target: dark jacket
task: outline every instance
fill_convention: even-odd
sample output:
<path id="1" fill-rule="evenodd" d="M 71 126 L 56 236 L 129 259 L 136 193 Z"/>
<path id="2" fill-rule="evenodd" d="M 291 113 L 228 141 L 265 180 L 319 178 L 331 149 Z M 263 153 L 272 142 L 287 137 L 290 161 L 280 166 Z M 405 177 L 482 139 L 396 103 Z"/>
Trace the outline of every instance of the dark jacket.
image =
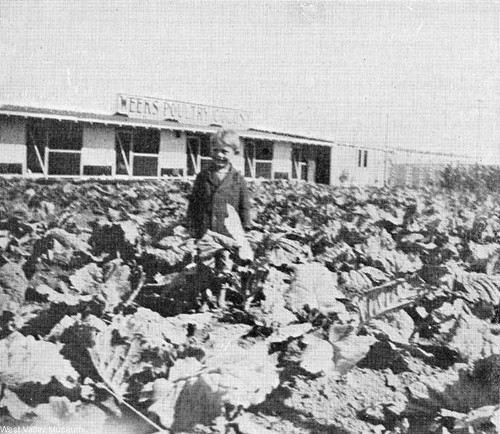
<path id="1" fill-rule="evenodd" d="M 199 239 L 209 230 L 228 236 L 230 236 L 225 227 L 224 221 L 227 216 L 227 204 L 232 205 L 239 215 L 244 228 L 248 228 L 251 224 L 249 212 L 249 196 L 245 180 L 243 176 L 231 166 L 224 179 L 220 181 L 215 172 L 213 165 L 211 168 L 201 171 L 196 178 L 189 201 L 187 218 L 190 231 Z"/>

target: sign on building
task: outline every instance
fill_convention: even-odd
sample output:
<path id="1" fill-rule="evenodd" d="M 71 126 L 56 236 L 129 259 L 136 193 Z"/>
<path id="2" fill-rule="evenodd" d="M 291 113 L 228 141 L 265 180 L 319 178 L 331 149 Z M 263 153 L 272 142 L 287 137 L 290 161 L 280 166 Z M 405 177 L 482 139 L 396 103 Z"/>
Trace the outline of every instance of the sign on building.
<path id="1" fill-rule="evenodd" d="M 117 112 L 135 118 L 157 120 L 173 120 L 184 124 L 209 125 L 218 125 L 231 128 L 246 128 L 250 120 L 250 112 L 241 110 L 177 101 L 139 96 L 135 96 L 123 94 L 117 94 Z"/>

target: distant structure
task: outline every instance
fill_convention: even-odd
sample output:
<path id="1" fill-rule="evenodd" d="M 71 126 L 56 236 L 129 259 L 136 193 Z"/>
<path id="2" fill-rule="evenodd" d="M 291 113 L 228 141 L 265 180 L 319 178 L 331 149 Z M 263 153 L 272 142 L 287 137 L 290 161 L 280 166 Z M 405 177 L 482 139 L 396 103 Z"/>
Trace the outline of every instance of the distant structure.
<path id="1" fill-rule="evenodd" d="M 0 105 L 0 174 L 5 176 L 46 177 L 153 178 L 193 178 L 210 160 L 210 139 L 222 126 L 238 131 L 242 141 L 242 151 L 236 164 L 238 169 L 249 179 L 286 179 L 334 185 L 381 185 L 419 186 L 436 179 L 438 173 L 445 164 L 470 164 L 469 158 L 450 154 L 429 153 L 397 149 L 384 149 L 356 146 L 308 137 L 250 128 L 251 114 L 247 111 L 146 97 L 117 94 L 116 113 L 107 115 L 93 113 L 9 105 Z"/>
<path id="2" fill-rule="evenodd" d="M 391 151 L 390 166 L 390 171 L 388 179 L 388 183 L 393 186 L 418 187 L 435 184 L 439 182 L 441 173 L 444 167 L 449 166 L 465 166 L 475 164 L 475 158 L 462 155 L 447 153 L 439 153 L 419 151 L 398 148 Z"/>

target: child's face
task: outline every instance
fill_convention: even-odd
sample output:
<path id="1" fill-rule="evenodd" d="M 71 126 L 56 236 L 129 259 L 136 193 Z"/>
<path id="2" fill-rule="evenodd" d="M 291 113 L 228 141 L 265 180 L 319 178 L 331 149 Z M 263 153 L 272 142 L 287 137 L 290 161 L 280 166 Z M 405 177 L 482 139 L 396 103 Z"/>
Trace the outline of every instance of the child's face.
<path id="1" fill-rule="evenodd" d="M 214 144 L 212 151 L 212 158 L 217 167 L 221 168 L 225 166 L 233 161 L 235 155 L 235 151 L 231 146 L 222 144 Z"/>

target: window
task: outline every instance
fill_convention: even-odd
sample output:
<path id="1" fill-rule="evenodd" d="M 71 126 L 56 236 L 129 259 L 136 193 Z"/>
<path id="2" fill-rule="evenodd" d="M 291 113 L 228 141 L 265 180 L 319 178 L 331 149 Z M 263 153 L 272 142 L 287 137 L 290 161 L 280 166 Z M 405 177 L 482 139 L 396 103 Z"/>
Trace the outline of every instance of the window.
<path id="1" fill-rule="evenodd" d="M 289 173 L 287 172 L 275 172 L 274 175 L 274 179 L 278 180 L 281 179 L 289 179 Z"/>
<path id="2" fill-rule="evenodd" d="M 22 164 L 16 163 L 0 163 L 0 174 L 22 174 Z"/>
<path id="3" fill-rule="evenodd" d="M 159 154 L 160 134 L 159 130 L 147 129 L 138 129 L 134 131 L 134 154 Z"/>
<path id="4" fill-rule="evenodd" d="M 112 167 L 110 166 L 94 165 L 84 165 L 83 168 L 83 173 L 84 175 L 93 176 L 111 176 L 112 174 Z"/>
<path id="5" fill-rule="evenodd" d="M 33 173 L 41 173 L 51 175 L 81 175 L 81 152 L 83 141 L 83 129 L 81 124 L 66 121 L 48 120 L 33 120 L 28 123 L 27 133 L 28 135 L 27 142 L 28 146 L 27 155 L 27 165 L 29 170 Z"/>
<path id="6" fill-rule="evenodd" d="M 210 165 L 212 160 L 211 155 L 211 150 L 210 137 L 207 135 L 193 135 L 187 137 L 187 176 L 193 176 Z"/>
<path id="7" fill-rule="evenodd" d="M 116 129 L 116 139 L 115 143 L 116 155 L 116 174 L 122 175 L 139 176 L 158 176 L 158 158 L 160 143 L 160 134 L 159 130 L 140 128 L 135 129 L 123 128 Z"/>
<path id="8" fill-rule="evenodd" d="M 273 144 L 268 142 L 254 141 L 247 140 L 244 145 L 245 171 L 245 177 L 260 178 L 272 179 Z"/>
<path id="9" fill-rule="evenodd" d="M 367 167 L 368 159 L 368 151 L 366 150 L 358 150 L 358 167 Z"/>
<path id="10" fill-rule="evenodd" d="M 74 150 L 79 151 L 82 147 L 82 128 L 81 124 L 65 122 L 59 122 L 50 122 L 48 126 L 49 133 L 48 138 L 48 145 L 49 149 L 58 150 Z"/>
<path id="11" fill-rule="evenodd" d="M 160 131 L 151 129 L 138 129 L 134 131 L 133 140 L 132 167 L 133 176 L 158 176 L 158 158 L 160 143 Z"/>
<path id="12" fill-rule="evenodd" d="M 183 177 L 184 175 L 184 169 L 180 168 L 162 168 L 161 171 L 161 176 L 164 177 Z"/>

